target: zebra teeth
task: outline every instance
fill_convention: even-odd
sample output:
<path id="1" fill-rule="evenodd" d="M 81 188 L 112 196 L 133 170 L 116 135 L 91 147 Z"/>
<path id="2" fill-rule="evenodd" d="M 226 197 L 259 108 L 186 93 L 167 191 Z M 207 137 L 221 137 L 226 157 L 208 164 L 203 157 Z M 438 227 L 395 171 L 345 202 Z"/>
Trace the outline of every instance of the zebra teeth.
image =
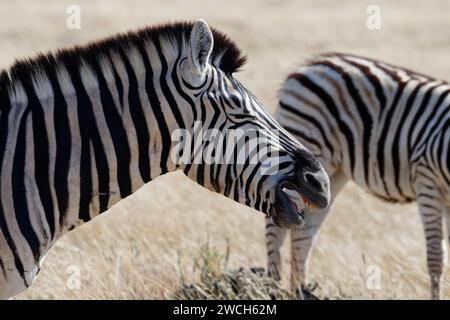
<path id="1" fill-rule="evenodd" d="M 310 202 L 307 202 L 307 205 L 308 209 L 313 210 L 317 207 L 312 203 Z"/>
<path id="2" fill-rule="evenodd" d="M 317 209 L 316 205 L 311 202 L 297 191 L 292 189 L 285 188 L 284 187 L 283 192 L 287 194 L 291 203 L 295 209 L 299 212 L 303 212 L 306 209 L 313 211 Z"/>
<path id="3" fill-rule="evenodd" d="M 302 196 L 301 198 L 304 204 L 305 204 L 305 208 L 308 208 L 310 210 L 315 210 L 317 208 L 315 204 L 311 203 L 309 200 Z"/>

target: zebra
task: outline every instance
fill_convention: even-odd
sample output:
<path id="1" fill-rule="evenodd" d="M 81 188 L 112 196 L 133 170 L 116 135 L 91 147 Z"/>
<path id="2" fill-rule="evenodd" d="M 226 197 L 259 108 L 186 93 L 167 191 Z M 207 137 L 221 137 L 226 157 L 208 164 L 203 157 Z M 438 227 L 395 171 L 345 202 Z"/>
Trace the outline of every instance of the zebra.
<path id="1" fill-rule="evenodd" d="M 284 189 L 301 193 L 317 206 L 323 208 L 329 204 L 329 179 L 318 160 L 274 120 L 258 101 L 233 75 L 245 63 L 245 58 L 235 43 L 224 34 L 210 27 L 201 19 L 195 22 L 180 22 L 150 27 L 114 36 L 86 45 L 61 50 L 18 61 L 0 75 L 0 298 L 8 298 L 24 290 L 32 284 L 48 251 L 61 235 L 91 220 L 145 184 L 163 174 L 177 170 L 204 187 L 271 216 L 278 225 L 288 227 L 302 222 L 302 212 L 298 212 Z M 227 162 L 179 161 L 178 154 L 188 152 L 188 160 L 212 145 L 200 136 L 176 149 L 182 142 L 173 138 L 173 133 L 181 129 L 193 133 L 195 123 L 200 123 L 200 129 L 215 129 L 221 132 L 238 128 L 246 132 L 255 131 L 268 145 L 257 161 L 253 161 L 255 154 L 252 149 L 242 163 Z M 239 144 L 230 144 L 225 139 L 224 148 L 238 149 Z M 247 140 L 237 141 L 247 148 Z M 277 165 L 264 169 L 267 163 Z"/>
<path id="2" fill-rule="evenodd" d="M 370 193 L 388 202 L 400 203 L 417 202 L 426 239 L 427 265 L 431 282 L 431 299 L 440 299 L 442 276 L 447 264 L 447 250 L 444 237 L 444 219 L 450 232 L 450 189 L 450 85 L 446 82 L 400 67 L 379 61 L 349 54 L 327 53 L 314 57 L 287 77 L 281 88 L 275 117 L 283 127 L 301 141 L 320 161 L 329 175 L 331 183 L 331 204 L 348 180 L 352 180 L 359 186 Z M 291 249 L 291 286 L 301 296 L 301 289 L 305 280 L 307 259 L 319 229 L 331 208 L 305 211 L 305 222 L 300 228 L 294 228 L 290 235 Z M 266 222 L 266 238 L 269 275 L 280 280 L 281 259 L 279 250 L 288 231 L 274 225 L 269 217 Z M 299 208 L 304 206 L 301 197 L 296 198 Z"/>

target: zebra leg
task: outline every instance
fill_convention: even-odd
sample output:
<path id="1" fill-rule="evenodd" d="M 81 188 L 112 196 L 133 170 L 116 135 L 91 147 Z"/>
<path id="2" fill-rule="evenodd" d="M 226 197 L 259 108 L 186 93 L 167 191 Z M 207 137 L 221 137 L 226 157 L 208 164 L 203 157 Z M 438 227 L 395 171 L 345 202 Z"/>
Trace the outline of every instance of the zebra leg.
<path id="1" fill-rule="evenodd" d="M 296 228 L 291 231 L 291 281 L 290 283 L 292 291 L 300 298 L 302 294 L 302 288 L 305 284 L 306 274 L 306 263 L 313 243 L 316 238 L 317 233 L 320 227 L 328 213 L 329 208 L 314 212 L 305 211 L 305 225 L 302 227 Z"/>
<path id="2" fill-rule="evenodd" d="M 267 264 L 268 276 L 271 277 L 277 281 L 281 281 L 281 258 L 280 249 L 286 236 L 288 229 L 279 227 L 274 224 L 271 218 L 266 217 L 266 241 L 267 255 L 268 259 Z"/>
<path id="3" fill-rule="evenodd" d="M 444 268 L 443 272 L 444 274 L 448 264 L 448 249 L 450 245 L 450 206 L 446 206 L 444 213 L 444 219 L 446 224 L 447 248 L 444 243 L 443 245 L 445 249 L 444 254 Z"/>
<path id="4" fill-rule="evenodd" d="M 306 272 L 307 262 L 311 248 L 317 236 L 319 229 L 329 212 L 336 197 L 348 180 L 341 171 L 337 171 L 330 177 L 331 187 L 331 200 L 330 204 L 327 208 L 310 212 L 309 210 L 305 211 L 305 223 L 303 226 L 296 228 L 291 231 L 291 289 L 300 296 L 306 280 Z"/>
<path id="5" fill-rule="evenodd" d="M 447 264 L 447 250 L 444 239 L 443 218 L 443 213 L 445 212 L 445 208 L 439 198 L 435 188 L 423 187 L 418 194 L 418 201 L 419 209 L 425 233 L 427 254 L 427 265 L 431 283 L 431 297 L 434 301 L 440 299 L 442 276 Z"/>

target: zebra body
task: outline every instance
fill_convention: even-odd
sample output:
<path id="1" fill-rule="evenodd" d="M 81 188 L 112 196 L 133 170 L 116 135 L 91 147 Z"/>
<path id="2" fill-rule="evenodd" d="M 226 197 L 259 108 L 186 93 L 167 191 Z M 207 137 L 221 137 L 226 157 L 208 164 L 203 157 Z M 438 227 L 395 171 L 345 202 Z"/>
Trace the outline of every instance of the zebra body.
<path id="1" fill-rule="evenodd" d="M 287 78 L 281 90 L 276 117 L 281 125 L 301 141 L 321 162 L 330 177 L 332 202 L 348 180 L 352 180 L 363 189 L 376 196 L 389 202 L 403 203 L 417 201 L 423 223 L 427 245 L 427 260 L 432 286 L 431 290 L 432 298 L 439 298 L 441 278 L 447 262 L 446 247 L 444 241 L 444 220 L 450 226 L 449 206 L 450 170 L 449 148 L 450 144 L 450 84 L 406 69 L 381 62 L 352 55 L 340 54 L 325 54 L 302 66 Z M 305 268 L 310 249 L 321 225 L 331 208 L 305 212 L 305 224 L 291 232 L 291 286 L 298 290 L 305 278 Z M 280 248 L 287 231 L 274 226 L 268 218 L 266 230 L 270 273 L 279 279 L 280 265 Z"/>
<path id="2" fill-rule="evenodd" d="M 200 19 L 195 23 L 180 23 L 149 28 L 97 42 L 87 46 L 64 50 L 19 62 L 0 74 L 0 298 L 7 298 L 27 288 L 33 281 L 47 252 L 61 235 L 92 219 L 151 180 L 170 171 L 181 170 L 194 181 L 209 189 L 270 215 L 282 226 L 301 223 L 301 216 L 289 203 L 288 196 L 281 191 L 283 183 L 305 175 L 312 175 L 322 184 L 294 183 L 297 188 L 313 195 L 312 201 L 323 207 L 329 203 L 328 178 L 317 160 L 271 118 L 255 97 L 231 75 L 243 64 L 244 59 L 236 45 L 223 34 L 210 28 Z M 259 161 L 250 162 L 247 157 L 242 165 L 232 163 L 178 162 L 173 133 L 181 129 L 191 133 L 196 122 L 206 129 L 224 130 L 238 127 L 245 131 L 254 130 L 268 139 L 267 150 Z M 202 152 L 208 143 L 198 138 L 177 151 L 191 151 L 189 161 L 198 152 Z M 259 170 L 266 159 L 278 161 L 278 170 L 265 175 Z"/>

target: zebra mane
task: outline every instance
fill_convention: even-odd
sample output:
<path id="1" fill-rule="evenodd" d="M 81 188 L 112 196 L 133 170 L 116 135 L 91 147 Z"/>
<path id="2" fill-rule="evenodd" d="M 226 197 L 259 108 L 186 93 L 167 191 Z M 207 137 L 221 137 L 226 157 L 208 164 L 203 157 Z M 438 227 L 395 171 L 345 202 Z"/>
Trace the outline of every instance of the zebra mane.
<path id="1" fill-rule="evenodd" d="M 51 70 L 56 66 L 62 64 L 69 67 L 80 67 L 83 61 L 90 61 L 97 59 L 104 54 L 109 54 L 117 52 L 122 49 L 131 48 L 143 43 L 150 41 L 164 45 L 170 44 L 174 49 L 181 50 L 189 41 L 190 35 L 194 22 L 176 22 L 149 27 L 145 27 L 138 30 L 115 35 L 80 46 L 77 45 L 69 48 L 66 48 L 39 54 L 33 57 L 16 60 L 14 64 L 7 69 L 0 72 L 0 90 L 11 87 L 16 80 L 28 81 L 32 75 L 42 70 Z M 246 57 L 235 43 L 225 34 L 211 27 L 211 29 L 214 39 L 214 46 L 211 55 L 211 64 L 228 74 L 239 71 L 246 61 Z"/>

